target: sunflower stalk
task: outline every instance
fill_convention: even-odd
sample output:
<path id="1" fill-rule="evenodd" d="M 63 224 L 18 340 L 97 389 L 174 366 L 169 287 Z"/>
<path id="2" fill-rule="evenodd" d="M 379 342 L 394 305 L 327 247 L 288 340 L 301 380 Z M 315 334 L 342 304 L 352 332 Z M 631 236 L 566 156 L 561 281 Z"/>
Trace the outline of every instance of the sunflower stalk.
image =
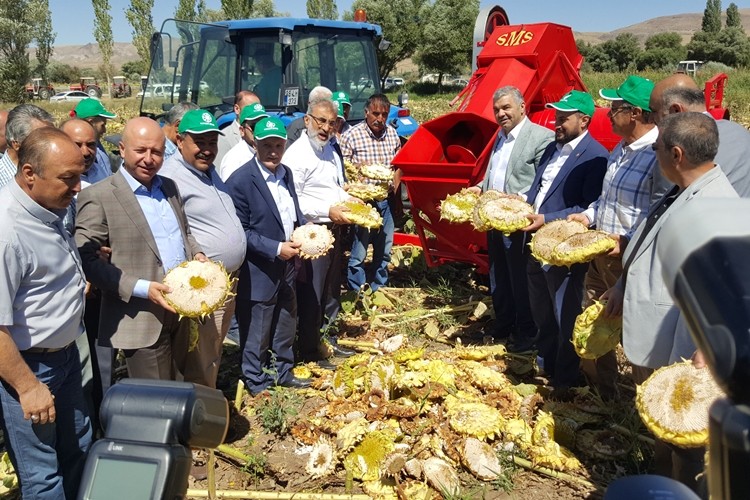
<path id="1" fill-rule="evenodd" d="M 250 460 L 250 457 L 242 452 L 226 444 L 221 444 L 215 449 L 225 455 L 241 462 L 244 464 Z"/>
<path id="2" fill-rule="evenodd" d="M 391 327 L 419 320 L 426 319 L 443 314 L 459 314 L 469 312 L 473 312 L 476 307 L 481 301 L 473 301 L 457 306 L 446 306 L 430 310 L 420 309 L 414 310 L 411 314 L 405 315 L 403 312 L 399 313 L 389 313 L 377 314 L 372 321 L 372 326 L 382 326 Z M 394 322 L 386 322 L 381 320 L 399 317 L 399 320 Z"/>
<path id="3" fill-rule="evenodd" d="M 652 438 L 638 433 L 634 433 L 626 428 L 618 424 L 613 424 L 609 427 L 613 430 L 619 433 L 628 437 L 634 437 L 643 442 L 652 446 L 656 445 L 655 444 L 655 440 Z"/>
<path id="4" fill-rule="evenodd" d="M 244 384 L 242 380 L 239 380 L 238 383 L 234 401 L 234 405 L 235 409 L 239 412 L 241 408 L 244 391 Z"/>
<path id="5" fill-rule="evenodd" d="M 279 492 L 244 491 L 238 490 L 217 490 L 216 493 L 218 499 L 244 499 L 267 500 L 368 500 L 372 497 L 367 495 L 353 494 L 309 493 Z M 209 491 L 200 489 L 187 489 L 187 498 L 209 498 Z"/>
<path id="6" fill-rule="evenodd" d="M 513 456 L 513 462 L 517 465 L 534 472 L 567 482 L 581 485 L 591 489 L 600 489 L 595 484 L 585 479 L 562 472 L 539 466 L 533 465 L 531 461 L 521 458 L 517 456 Z"/>

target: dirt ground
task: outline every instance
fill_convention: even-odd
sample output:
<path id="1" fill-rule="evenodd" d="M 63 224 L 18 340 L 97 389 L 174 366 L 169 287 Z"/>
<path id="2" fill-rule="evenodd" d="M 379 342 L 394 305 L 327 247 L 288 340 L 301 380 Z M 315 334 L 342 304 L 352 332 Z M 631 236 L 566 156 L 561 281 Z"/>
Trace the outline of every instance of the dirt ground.
<path id="1" fill-rule="evenodd" d="M 503 475 L 493 480 L 481 481 L 456 462 L 461 489 L 441 496 L 435 489 L 428 498 L 476 499 L 601 499 L 607 485 L 616 477 L 649 471 L 652 452 L 647 432 L 643 429 L 633 406 L 634 391 L 626 376 L 627 367 L 621 355 L 620 400 L 604 403 L 589 394 L 565 404 L 576 405 L 583 413 L 585 423 L 554 439 L 565 444 L 581 464 L 581 469 L 564 471 L 570 476 L 560 479 L 514 464 L 509 454 L 502 454 Z M 304 443 L 304 432 L 313 428 L 308 424 L 337 404 L 330 385 L 330 374 L 313 373 L 313 381 L 321 390 L 283 391 L 280 406 L 286 410 L 287 428 L 281 432 L 270 432 L 264 428 L 263 408 L 273 398 L 268 391 L 253 398 L 245 392 L 239 412 L 233 409 L 227 444 L 245 454 L 246 461 L 231 458 L 220 451 L 216 452 L 216 490 L 253 490 L 261 492 L 298 492 L 364 495 L 363 482 L 350 476 L 341 460 L 332 472 L 321 478 L 313 478 L 306 470 L 312 438 Z M 490 340 L 482 334 L 491 323 L 488 310 L 476 318 L 477 308 L 467 314 L 446 313 L 444 309 L 486 299 L 487 288 L 468 266 L 457 265 L 428 269 L 408 257 L 396 259 L 391 281 L 393 286 L 387 293 L 393 299 L 390 305 L 357 302 L 354 308 L 338 325 L 340 339 L 361 342 L 377 342 L 398 334 L 403 335 L 409 348 L 424 347 L 424 358 L 448 354 L 457 345 L 482 345 Z M 534 365 L 535 355 L 481 361 L 499 371 L 504 371 L 517 383 L 534 384 L 539 395 L 528 418 L 535 421 L 543 409 L 554 412 L 545 402 L 549 389 Z M 239 355 L 237 346 L 227 344 L 218 384 L 230 401 L 234 401 L 239 375 Z M 592 430 L 611 434 L 603 455 L 600 447 L 580 437 Z M 435 322 L 416 315 L 438 309 L 447 317 Z M 190 489 L 206 490 L 209 482 L 191 480 Z M 409 418 L 401 418 L 402 429 L 409 429 Z M 341 371 L 346 361 L 332 358 Z M 487 391 L 485 398 L 493 400 L 493 393 Z M 421 415 L 411 419 L 412 423 L 420 421 Z M 402 481 L 408 476 L 399 472 Z M 526 454 L 515 450 L 519 457 Z"/>

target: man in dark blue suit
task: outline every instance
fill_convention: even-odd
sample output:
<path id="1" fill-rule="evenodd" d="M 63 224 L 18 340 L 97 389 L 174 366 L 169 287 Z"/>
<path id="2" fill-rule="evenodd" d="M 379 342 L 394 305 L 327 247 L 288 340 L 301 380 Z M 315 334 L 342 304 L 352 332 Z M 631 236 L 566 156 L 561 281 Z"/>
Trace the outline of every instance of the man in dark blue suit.
<path id="1" fill-rule="evenodd" d="M 580 212 L 599 196 L 607 164 L 608 151 L 589 135 L 588 130 L 595 107 L 592 97 L 585 92 L 571 91 L 558 102 L 546 104 L 555 110 L 555 141 L 546 147 L 526 199 L 535 208 L 535 214 L 528 216 L 533 223 L 523 230 L 529 233 L 554 220 L 567 218 L 569 214 Z M 580 314 L 583 295 L 583 281 L 587 268 L 587 264 L 576 264 L 572 268 L 543 265 L 529 255 L 527 262 L 529 296 L 534 318 L 538 331 L 537 344 L 544 368 L 554 388 L 553 397 L 568 398 L 570 387 L 577 385 L 579 377 L 579 359 L 570 340 L 576 316 Z"/>
<path id="2" fill-rule="evenodd" d="M 299 207 L 291 171 L 281 163 L 286 143 L 286 132 L 283 123 L 276 117 L 262 119 L 254 126 L 256 157 L 241 167 L 228 179 L 227 185 L 237 213 L 245 231 L 247 242 L 246 260 L 241 268 L 238 286 L 236 315 L 239 326 L 242 355 L 241 368 L 246 387 L 254 395 L 273 385 L 301 388 L 309 386 L 309 381 L 295 378 L 291 370 L 294 364 L 293 345 L 297 320 L 297 306 L 295 290 L 295 261 L 299 254 L 299 244 L 289 241 L 295 227 L 307 223 Z"/>

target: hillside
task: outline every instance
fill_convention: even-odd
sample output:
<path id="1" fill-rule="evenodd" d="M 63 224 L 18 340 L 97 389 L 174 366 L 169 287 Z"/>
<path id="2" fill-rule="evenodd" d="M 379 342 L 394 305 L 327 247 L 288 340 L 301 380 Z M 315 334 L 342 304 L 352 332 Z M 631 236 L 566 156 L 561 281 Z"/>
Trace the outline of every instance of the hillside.
<path id="1" fill-rule="evenodd" d="M 664 31 L 675 31 L 682 35 L 684 44 L 688 42 L 694 32 L 700 29 L 703 12 L 657 17 L 646 21 L 609 32 L 574 32 L 576 38 L 591 43 L 597 44 L 613 38 L 622 33 L 633 33 L 643 42 L 650 35 Z M 94 43 L 83 45 L 66 45 L 56 46 L 52 57 L 52 61 L 63 63 L 82 68 L 96 68 L 100 63 L 101 59 L 98 45 Z M 112 64 L 119 70 L 123 63 L 139 59 L 133 44 L 119 42 L 115 44 Z M 740 12 L 743 24 L 746 31 L 750 32 L 750 8 L 742 8 Z M 404 63 L 397 68 L 397 73 L 402 74 L 412 71 L 413 65 L 410 61 Z"/>

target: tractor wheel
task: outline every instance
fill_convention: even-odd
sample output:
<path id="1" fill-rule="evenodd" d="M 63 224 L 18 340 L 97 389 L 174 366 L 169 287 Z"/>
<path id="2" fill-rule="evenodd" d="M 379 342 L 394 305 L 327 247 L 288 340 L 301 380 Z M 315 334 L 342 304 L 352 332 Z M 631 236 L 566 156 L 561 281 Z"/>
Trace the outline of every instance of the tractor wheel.
<path id="1" fill-rule="evenodd" d="M 131 87 L 129 84 L 125 84 L 123 93 L 124 97 L 131 97 L 132 93 Z"/>
<path id="2" fill-rule="evenodd" d="M 97 87 L 92 85 L 93 86 L 88 86 L 85 91 L 90 97 L 95 98 L 100 98 L 102 94 L 101 90 Z"/>
<path id="3" fill-rule="evenodd" d="M 43 100 L 49 100 L 51 96 L 51 94 L 49 90 L 44 88 L 40 89 L 38 94 L 40 99 Z"/>

